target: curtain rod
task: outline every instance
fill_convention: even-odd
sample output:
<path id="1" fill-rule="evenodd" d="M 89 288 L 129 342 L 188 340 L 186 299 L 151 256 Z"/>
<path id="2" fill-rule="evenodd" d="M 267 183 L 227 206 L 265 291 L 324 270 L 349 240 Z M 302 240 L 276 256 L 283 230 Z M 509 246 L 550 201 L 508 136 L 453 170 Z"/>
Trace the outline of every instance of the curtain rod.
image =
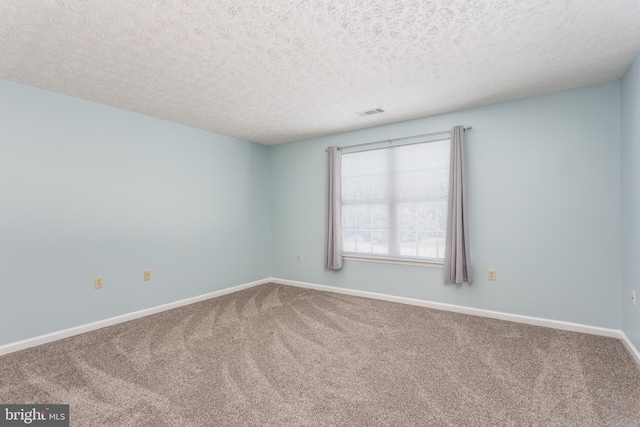
<path id="1" fill-rule="evenodd" d="M 342 147 L 338 147 L 338 149 L 344 149 L 342 148 L 348 149 L 352 148 L 365 146 L 370 145 L 384 143 L 386 142 L 390 144 L 393 142 L 407 139 L 411 139 L 423 137 L 427 137 L 445 134 L 449 134 L 452 132 L 451 131 L 445 131 L 422 134 L 411 136 L 396 138 L 382 140 L 371 142 Z M 465 130 L 471 130 L 473 126 L 469 126 L 462 128 Z"/>

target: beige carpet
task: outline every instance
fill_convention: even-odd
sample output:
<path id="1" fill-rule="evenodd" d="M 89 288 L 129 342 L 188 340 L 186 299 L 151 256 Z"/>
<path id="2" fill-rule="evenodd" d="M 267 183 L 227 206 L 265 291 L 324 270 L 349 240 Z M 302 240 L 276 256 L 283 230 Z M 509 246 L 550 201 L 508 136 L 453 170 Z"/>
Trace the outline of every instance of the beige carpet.
<path id="1" fill-rule="evenodd" d="M 71 426 L 333 426 L 625 426 L 640 425 L 640 369 L 618 340 L 305 289 L 269 284 L 0 357 L 0 403 L 70 403 Z"/>

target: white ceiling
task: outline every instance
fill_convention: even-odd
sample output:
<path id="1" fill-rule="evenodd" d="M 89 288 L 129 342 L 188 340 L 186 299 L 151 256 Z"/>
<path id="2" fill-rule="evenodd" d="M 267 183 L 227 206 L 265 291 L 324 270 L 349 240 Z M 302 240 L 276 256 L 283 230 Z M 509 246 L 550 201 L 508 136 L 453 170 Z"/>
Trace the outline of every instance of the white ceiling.
<path id="1" fill-rule="evenodd" d="M 640 0 L 160 0 L 0 0 L 0 77 L 219 133 L 269 145 L 432 115 L 502 101 L 619 79 L 640 49 Z M 387 112 L 365 118 L 356 113 L 379 107 Z"/>

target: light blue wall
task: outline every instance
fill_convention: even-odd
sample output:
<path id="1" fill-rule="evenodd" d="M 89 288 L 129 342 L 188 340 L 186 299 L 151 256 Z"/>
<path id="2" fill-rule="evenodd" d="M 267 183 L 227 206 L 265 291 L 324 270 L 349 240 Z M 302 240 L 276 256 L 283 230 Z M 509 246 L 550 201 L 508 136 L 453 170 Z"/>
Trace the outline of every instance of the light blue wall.
<path id="1" fill-rule="evenodd" d="M 0 345 L 264 278 L 270 276 L 270 191 L 267 147 L 7 81 L 0 81 Z M 104 288 L 98 291 L 93 288 L 93 276 L 103 276 Z M 152 270 L 152 282 L 142 281 L 144 269 Z"/>
<path id="2" fill-rule="evenodd" d="M 276 277 L 401 296 L 610 328 L 620 329 L 620 81 L 368 129 L 275 146 L 270 151 L 272 174 L 272 274 Z M 455 124 L 473 125 L 473 130 L 467 133 L 467 149 L 472 261 L 476 279 L 472 285 L 444 285 L 442 278 L 443 269 L 347 261 L 341 272 L 323 270 L 325 177 L 325 148 L 330 145 L 341 146 L 450 129 Z M 497 269 L 497 282 L 487 281 L 488 268 Z M 295 254 L 301 254 L 303 260 L 297 264 Z"/>
<path id="3" fill-rule="evenodd" d="M 622 164 L 622 261 L 621 304 L 622 330 L 636 348 L 640 350 L 640 55 L 638 55 L 622 81 L 622 136 L 621 140 Z M 631 302 L 631 290 L 635 290 L 638 297 L 638 305 L 634 307 Z"/>
<path id="4" fill-rule="evenodd" d="M 621 84 L 615 82 L 416 120 L 271 147 L 266 147 L 22 85 L 0 80 L 0 325 L 0 345 L 271 276 L 611 328 L 620 328 L 620 300 L 623 305 L 622 327 L 638 348 L 638 311 L 631 310 L 626 297 L 637 269 L 640 198 L 635 171 L 638 165 L 638 59 Z M 447 129 L 456 124 L 474 125 L 467 137 L 469 201 L 472 213 L 471 240 L 476 279 L 473 285 L 444 285 L 441 269 L 348 261 L 341 273 L 323 270 L 325 174 L 325 148 L 329 145 L 347 145 Z M 624 237 L 621 241 L 620 134 L 621 104 L 623 109 L 623 175 Z M 485 278 L 487 268 L 496 268 L 499 280 L 491 282 Z M 93 276 L 104 277 L 103 290 L 93 290 Z M 620 290 L 620 250 L 624 253 L 622 296 Z M 152 269 L 152 282 L 142 282 L 142 270 Z"/>

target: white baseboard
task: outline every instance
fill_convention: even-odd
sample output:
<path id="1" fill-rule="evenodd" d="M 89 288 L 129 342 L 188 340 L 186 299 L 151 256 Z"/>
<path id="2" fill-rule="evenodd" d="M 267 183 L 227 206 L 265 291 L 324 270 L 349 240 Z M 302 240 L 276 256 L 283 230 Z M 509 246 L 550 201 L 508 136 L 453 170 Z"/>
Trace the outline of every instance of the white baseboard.
<path id="1" fill-rule="evenodd" d="M 621 331 L 621 339 L 627 349 L 636 360 L 640 365 L 640 352 L 632 343 L 628 338 L 625 333 Z"/>
<path id="2" fill-rule="evenodd" d="M 153 307 L 130 313 L 83 325 L 12 343 L 0 346 L 0 355 L 6 354 L 58 340 L 110 326 L 183 306 L 235 292 L 270 282 L 269 278 L 239 285 L 197 296 Z"/>
<path id="3" fill-rule="evenodd" d="M 387 301 L 467 314 L 551 328 L 556 329 L 590 334 L 616 338 L 620 339 L 634 359 L 640 364 L 640 352 L 621 330 L 611 329 L 575 323 L 506 313 L 430 301 L 370 292 L 297 281 L 275 278 L 271 278 L 267 281 L 275 283 L 343 294 Z"/>
<path id="4" fill-rule="evenodd" d="M 267 283 L 274 283 L 362 297 L 418 306 L 521 323 L 557 329 L 611 337 L 621 339 L 627 349 L 640 365 L 640 353 L 622 331 L 574 323 L 513 314 L 442 303 L 370 292 L 297 281 L 275 278 L 266 278 L 174 302 L 153 307 L 91 323 L 0 346 L 0 356 L 6 354 L 110 326 L 209 299 L 221 296 Z"/>
<path id="5" fill-rule="evenodd" d="M 418 306 L 497 319 L 504 320 L 557 329 L 611 337 L 622 339 L 623 333 L 619 330 L 611 329 L 574 323 L 520 315 L 474 308 L 463 306 L 428 301 L 410 298 L 350 289 L 282 279 L 276 278 L 271 278 L 270 281 L 275 283 L 319 290 L 350 295 Z"/>

